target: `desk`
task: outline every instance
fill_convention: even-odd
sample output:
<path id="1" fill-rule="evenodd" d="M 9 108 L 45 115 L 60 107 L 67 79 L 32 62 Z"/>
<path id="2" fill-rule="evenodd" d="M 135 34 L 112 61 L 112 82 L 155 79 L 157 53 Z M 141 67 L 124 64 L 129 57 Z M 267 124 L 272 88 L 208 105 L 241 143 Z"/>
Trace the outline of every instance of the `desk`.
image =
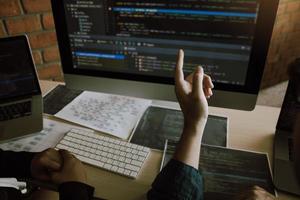
<path id="1" fill-rule="evenodd" d="M 226 109 L 211 107 L 209 108 L 210 114 L 229 116 L 229 147 L 234 148 L 265 152 L 269 153 L 269 157 L 272 165 L 273 153 L 273 141 L 276 123 L 279 115 L 280 108 L 261 106 L 256 106 L 255 111 L 250 112 Z M 136 180 L 129 179 L 91 166 L 85 165 L 87 171 L 89 184 L 95 187 L 95 195 L 103 198 L 123 200 L 129 199 L 131 200 L 144 199 L 145 195 L 158 172 L 159 172 L 160 163 L 162 156 L 162 152 L 152 151 L 145 164 L 140 174 Z M 55 87 L 58 83 L 46 81 L 41 81 L 42 90 L 44 94 L 48 91 Z M 279 193 L 279 199 L 284 200 L 295 200 L 300 198 L 290 195 Z M 175 108 L 179 108 L 177 104 L 165 102 L 155 102 L 155 104 L 162 104 Z M 51 192 L 47 192 L 39 195 L 44 195 L 42 199 L 46 199 L 46 196 L 52 197 L 48 199 L 54 199 L 55 194 L 51 194 Z"/>

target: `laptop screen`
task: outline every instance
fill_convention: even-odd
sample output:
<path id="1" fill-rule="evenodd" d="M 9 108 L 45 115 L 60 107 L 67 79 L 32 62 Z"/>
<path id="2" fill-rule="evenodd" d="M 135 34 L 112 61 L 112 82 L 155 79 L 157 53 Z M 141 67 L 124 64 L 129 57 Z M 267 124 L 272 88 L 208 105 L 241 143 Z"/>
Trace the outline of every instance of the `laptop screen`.
<path id="1" fill-rule="evenodd" d="M 19 97 L 29 95 L 40 94 L 40 89 L 30 51 L 27 40 L 25 36 L 16 37 L 0 39 L 0 101 L 5 100 L 9 98 Z"/>

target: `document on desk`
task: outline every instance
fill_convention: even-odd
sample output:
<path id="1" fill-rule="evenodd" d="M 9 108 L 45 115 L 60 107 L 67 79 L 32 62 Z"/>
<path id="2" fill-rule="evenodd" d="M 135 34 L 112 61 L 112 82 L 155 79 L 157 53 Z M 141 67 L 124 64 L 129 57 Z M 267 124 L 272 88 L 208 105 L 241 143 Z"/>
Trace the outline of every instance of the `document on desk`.
<path id="1" fill-rule="evenodd" d="M 204 199 L 209 200 L 230 200 L 243 191 L 255 185 L 262 187 L 270 193 L 275 195 L 274 185 L 273 187 L 271 172 L 267 154 L 263 153 L 245 151 L 214 146 L 202 145 L 199 165 L 204 181 Z M 172 158 L 178 142 L 168 141 L 163 158 L 162 168 Z"/>
<path id="2" fill-rule="evenodd" d="M 61 110 L 55 116 L 65 120 L 79 124 L 95 130 L 109 134 L 124 139 L 128 139 L 134 128 L 139 119 L 148 107 L 151 105 L 152 101 L 143 99 L 102 93 L 85 91 L 77 97 L 70 103 Z"/>
<path id="3" fill-rule="evenodd" d="M 44 129 L 40 132 L 33 134 L 20 138 L 11 139 L 7 141 L 0 143 L 0 148 L 3 150 L 9 150 L 18 152 L 20 151 L 35 152 L 39 152 L 54 146 L 59 142 L 66 132 L 68 132 L 70 129 L 75 127 L 76 126 L 66 124 L 49 119 L 45 118 L 44 117 L 43 125 Z"/>

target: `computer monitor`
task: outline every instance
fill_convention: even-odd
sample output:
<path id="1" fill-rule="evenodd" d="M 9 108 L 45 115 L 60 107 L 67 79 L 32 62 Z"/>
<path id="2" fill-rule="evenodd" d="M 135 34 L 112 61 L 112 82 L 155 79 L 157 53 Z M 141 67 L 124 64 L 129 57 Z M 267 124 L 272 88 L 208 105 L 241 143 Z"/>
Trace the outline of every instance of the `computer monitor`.
<path id="1" fill-rule="evenodd" d="M 62 64 L 66 82 L 69 87 L 154 99 L 176 100 L 174 89 L 174 71 L 178 49 L 185 49 L 185 61 L 184 70 L 185 74 L 191 73 L 197 65 L 201 65 L 212 78 L 215 86 L 214 96 L 208 101 L 211 106 L 249 110 L 254 109 L 263 73 L 270 40 L 279 0 L 263 0 L 171 0 L 146 1 L 142 0 L 52 0 L 52 4 Z"/>

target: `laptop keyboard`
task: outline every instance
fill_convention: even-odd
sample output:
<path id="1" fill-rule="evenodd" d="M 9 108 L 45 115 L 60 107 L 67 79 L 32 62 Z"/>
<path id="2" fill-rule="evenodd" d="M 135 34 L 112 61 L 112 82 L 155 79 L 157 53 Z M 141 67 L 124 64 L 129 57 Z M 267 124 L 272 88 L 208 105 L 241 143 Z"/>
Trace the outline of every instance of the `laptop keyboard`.
<path id="1" fill-rule="evenodd" d="M 4 121 L 18 118 L 31 115 L 31 101 L 25 101 L 27 102 L 23 102 L 9 105 L 4 106 L 0 106 L 0 121 Z"/>
<path id="2" fill-rule="evenodd" d="M 288 139 L 289 154 L 289 160 L 293 162 L 294 160 L 294 152 L 293 139 L 291 138 Z"/>
<path id="3" fill-rule="evenodd" d="M 59 85 L 53 90 L 45 96 L 43 100 L 44 104 L 44 113 L 51 114 L 49 115 L 54 115 L 62 109 L 79 95 L 83 92 L 82 90 L 78 90 L 70 89 L 65 86 L 61 85 Z"/>

